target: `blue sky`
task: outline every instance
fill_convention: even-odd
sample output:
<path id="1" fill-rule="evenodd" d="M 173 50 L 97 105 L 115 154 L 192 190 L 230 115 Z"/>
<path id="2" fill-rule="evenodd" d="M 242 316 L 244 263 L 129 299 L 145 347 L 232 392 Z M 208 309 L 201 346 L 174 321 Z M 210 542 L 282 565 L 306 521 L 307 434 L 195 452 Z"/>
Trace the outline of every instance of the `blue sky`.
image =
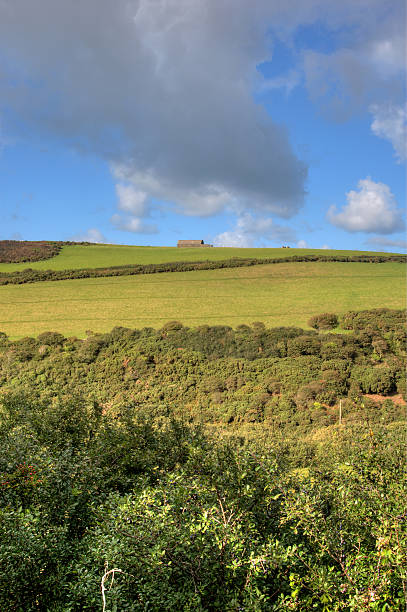
<path id="1" fill-rule="evenodd" d="M 293 0 L 287 9 L 274 0 L 226 0 L 214 3 L 203 0 L 87 0 L 79 5 L 58 0 L 5 0 L 0 7 L 0 239 L 85 240 L 123 244 L 174 245 L 179 238 L 202 238 L 219 246 L 307 246 L 405 252 L 405 192 L 406 128 L 404 2 L 391 0 Z"/>

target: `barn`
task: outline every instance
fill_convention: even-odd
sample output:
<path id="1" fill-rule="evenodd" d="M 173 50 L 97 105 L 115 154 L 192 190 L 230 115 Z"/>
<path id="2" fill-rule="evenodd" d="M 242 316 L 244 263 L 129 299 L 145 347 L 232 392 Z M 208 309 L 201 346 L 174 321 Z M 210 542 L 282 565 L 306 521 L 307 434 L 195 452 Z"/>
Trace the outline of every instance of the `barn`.
<path id="1" fill-rule="evenodd" d="M 211 247 L 214 245 L 205 244 L 203 240 L 178 240 L 177 247 L 179 248 L 183 248 L 188 247 L 186 248 L 195 247 L 201 248 L 204 247 Z"/>

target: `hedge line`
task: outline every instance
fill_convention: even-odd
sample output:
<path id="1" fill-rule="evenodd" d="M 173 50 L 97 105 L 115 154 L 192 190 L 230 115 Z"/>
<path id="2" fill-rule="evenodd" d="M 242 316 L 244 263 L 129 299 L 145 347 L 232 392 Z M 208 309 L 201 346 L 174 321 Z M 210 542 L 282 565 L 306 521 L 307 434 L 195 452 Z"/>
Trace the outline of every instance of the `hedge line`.
<path id="1" fill-rule="evenodd" d="M 12 273 L 0 273 L 0 285 L 17 284 L 74 279 L 149 274 L 168 272 L 176 272 L 244 267 L 259 265 L 298 262 L 346 262 L 379 263 L 392 262 L 407 263 L 407 255 L 374 256 L 376 255 L 334 256 L 310 255 L 300 255 L 278 258 L 259 259 L 241 258 L 234 258 L 226 260 L 216 261 L 181 262 L 171 262 L 154 264 L 132 265 L 127 265 L 99 268 L 91 268 L 67 270 L 35 270 L 30 268 Z"/>

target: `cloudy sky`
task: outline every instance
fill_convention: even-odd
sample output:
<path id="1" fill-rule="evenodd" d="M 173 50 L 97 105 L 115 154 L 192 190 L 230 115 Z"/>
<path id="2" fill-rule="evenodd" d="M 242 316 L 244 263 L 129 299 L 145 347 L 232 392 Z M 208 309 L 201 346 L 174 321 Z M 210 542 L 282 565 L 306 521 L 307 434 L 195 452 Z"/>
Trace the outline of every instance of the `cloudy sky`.
<path id="1" fill-rule="evenodd" d="M 222 246 L 299 246 L 405 251 L 406 67 L 404 0 L 148 0 L 0 0 L 0 239 L 68 239 L 125 244 L 175 245 L 178 239 L 198 238 Z"/>

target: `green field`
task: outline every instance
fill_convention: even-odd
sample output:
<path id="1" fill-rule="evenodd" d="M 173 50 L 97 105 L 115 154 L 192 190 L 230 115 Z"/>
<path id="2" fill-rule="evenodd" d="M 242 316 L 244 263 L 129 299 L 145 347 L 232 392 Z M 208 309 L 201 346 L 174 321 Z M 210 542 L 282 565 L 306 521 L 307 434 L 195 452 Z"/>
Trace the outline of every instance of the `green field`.
<path id="1" fill-rule="evenodd" d="M 11 272 L 28 268 L 43 270 L 60 270 L 105 267 L 134 264 L 164 263 L 174 261 L 198 261 L 207 260 L 218 261 L 234 257 L 247 258 L 274 258 L 298 255 L 311 255 L 318 254 L 326 256 L 333 255 L 388 255 L 388 253 L 380 253 L 368 251 L 352 251 L 308 249 L 256 248 L 209 248 L 205 249 L 197 248 L 153 247 L 107 245 L 92 245 L 84 246 L 77 245 L 73 246 L 64 246 L 58 256 L 43 261 L 12 264 L 0 264 L 0 272 Z"/>
<path id="2" fill-rule="evenodd" d="M 68 336 L 84 337 L 86 330 L 105 332 L 117 325 L 132 327 L 151 326 L 159 329 L 167 320 L 178 319 L 188 326 L 226 324 L 234 327 L 239 324 L 262 320 L 268 326 L 305 326 L 310 315 L 328 311 L 340 314 L 347 311 L 382 307 L 405 308 L 404 283 L 405 265 L 400 263 L 319 263 L 288 263 L 242 268 L 170 273 L 125 277 L 84 279 L 5 286 L 0 287 L 0 329 L 12 338 L 35 335 L 47 330 L 58 331 Z"/>

